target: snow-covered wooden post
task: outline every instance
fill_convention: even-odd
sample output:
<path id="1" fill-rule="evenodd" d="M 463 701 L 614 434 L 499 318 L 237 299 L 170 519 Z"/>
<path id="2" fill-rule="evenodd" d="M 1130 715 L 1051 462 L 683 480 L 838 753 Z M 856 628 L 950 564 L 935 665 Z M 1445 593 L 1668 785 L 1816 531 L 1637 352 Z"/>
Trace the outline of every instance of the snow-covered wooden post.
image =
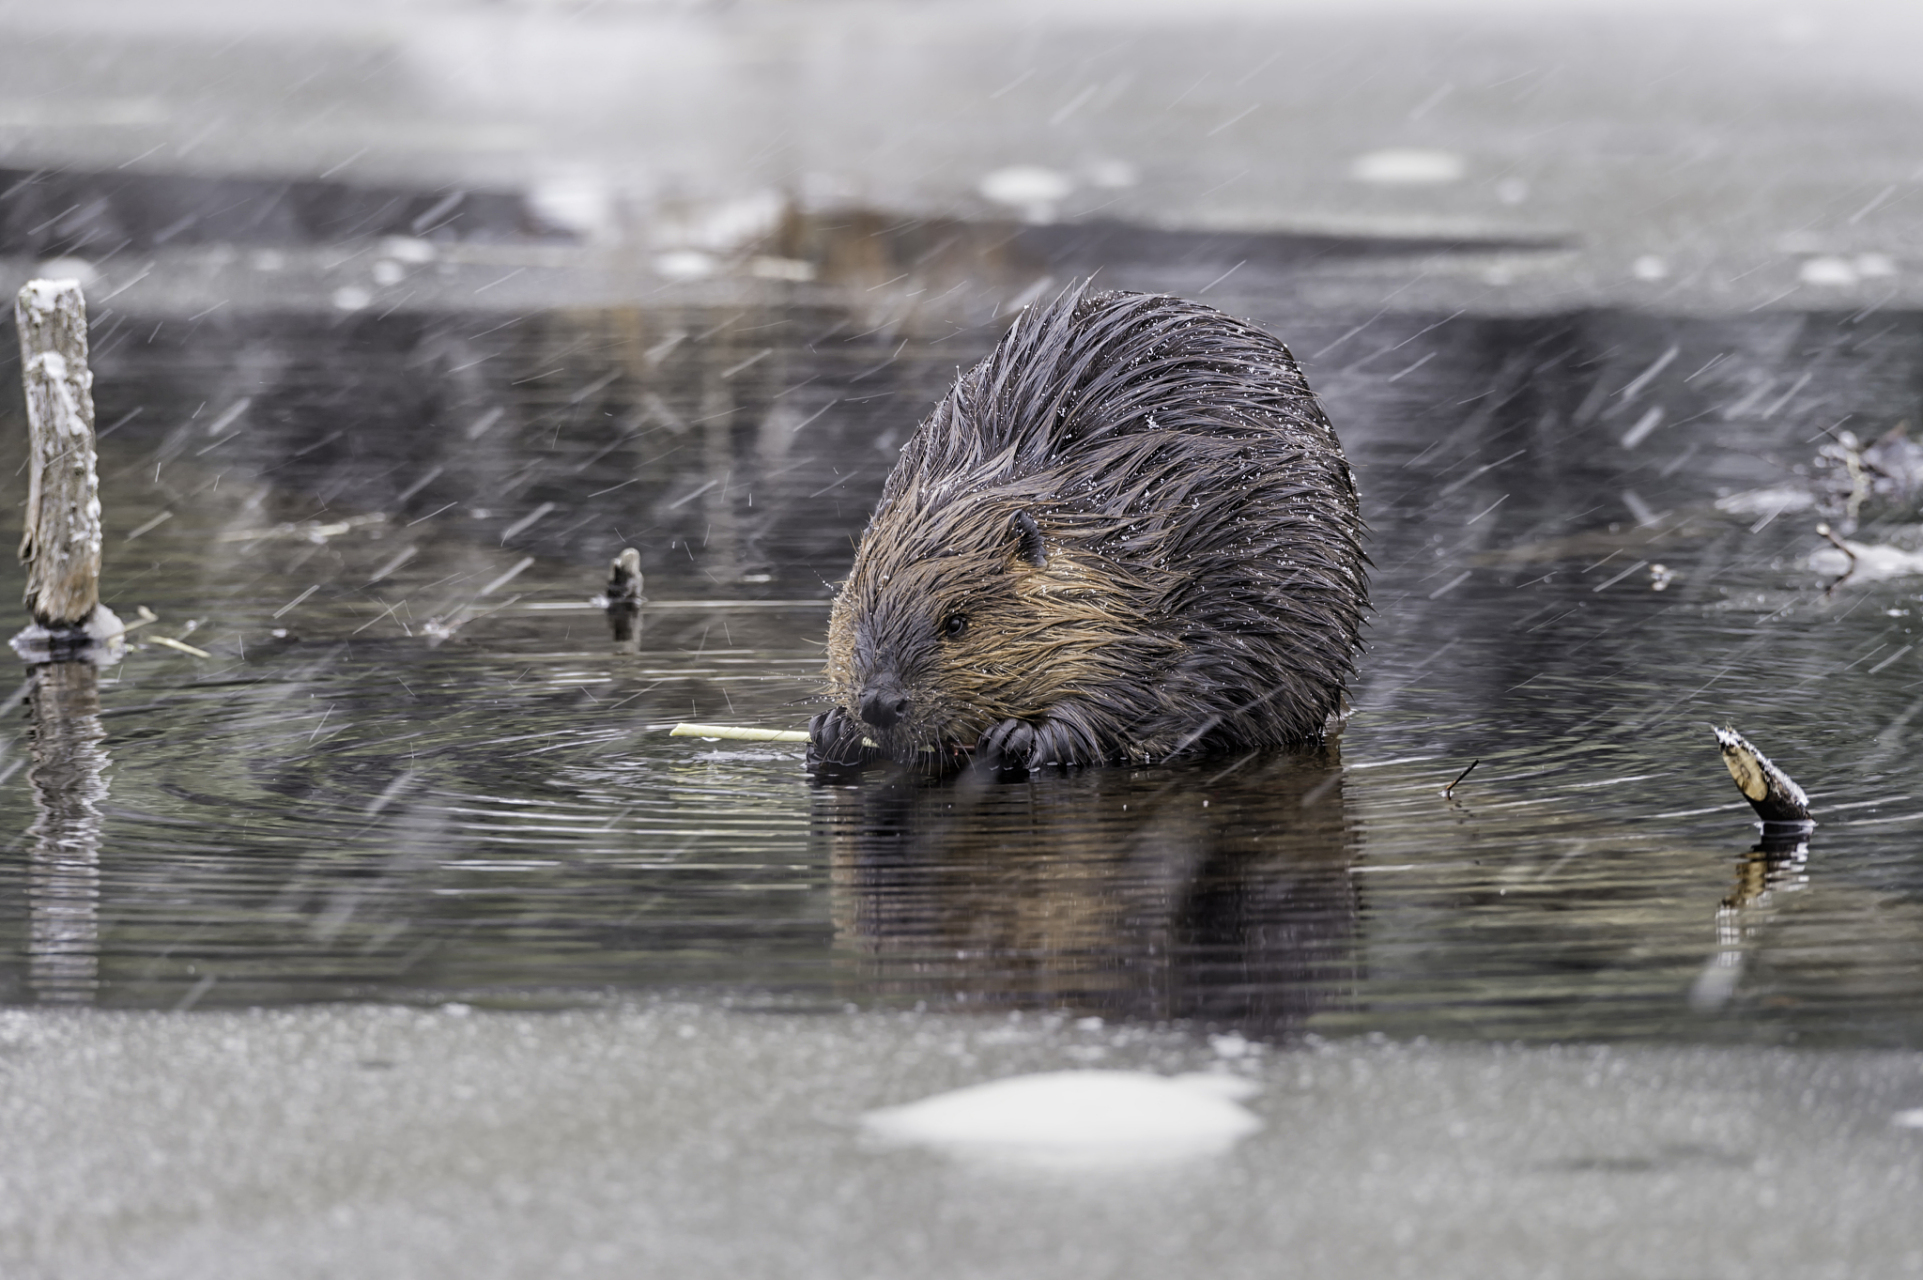
<path id="1" fill-rule="evenodd" d="M 13 639 L 13 647 L 27 662 L 100 661 L 119 650 L 121 623 L 99 603 L 102 532 L 94 447 L 94 414 L 84 298 L 78 281 L 36 279 L 21 288 L 15 305 L 29 433 L 29 490 L 19 555 L 28 570 L 25 602 L 34 624 Z"/>

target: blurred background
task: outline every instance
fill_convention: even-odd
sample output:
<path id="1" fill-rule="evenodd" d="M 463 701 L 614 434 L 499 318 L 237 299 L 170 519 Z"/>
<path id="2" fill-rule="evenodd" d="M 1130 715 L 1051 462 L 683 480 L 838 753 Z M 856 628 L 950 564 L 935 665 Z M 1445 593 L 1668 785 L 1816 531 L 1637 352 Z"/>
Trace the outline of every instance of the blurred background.
<path id="1" fill-rule="evenodd" d="M 882 218 L 1125 226 L 1163 231 L 1469 239 L 1482 249 L 1416 273 L 1335 271 L 1324 286 L 1407 309 L 1451 301 L 1497 311 L 1615 302 L 1697 310 L 1915 297 L 1918 86 L 1909 57 L 1923 35 L 1923 13 L 1892 0 L 1813 4 L 1485 0 L 1221 0 L 1027 4 L 800 0 L 396 0 L 313 4 L 74 2 L 0 5 L 0 251 L 14 275 L 51 256 L 86 261 L 127 308 L 255 306 L 319 295 L 344 308 L 634 299 L 675 283 L 820 276 L 824 263 L 768 251 L 783 219 L 861 210 Z M 432 273 L 377 245 L 389 235 L 472 246 Z M 271 268 L 220 248 L 307 249 Z"/>

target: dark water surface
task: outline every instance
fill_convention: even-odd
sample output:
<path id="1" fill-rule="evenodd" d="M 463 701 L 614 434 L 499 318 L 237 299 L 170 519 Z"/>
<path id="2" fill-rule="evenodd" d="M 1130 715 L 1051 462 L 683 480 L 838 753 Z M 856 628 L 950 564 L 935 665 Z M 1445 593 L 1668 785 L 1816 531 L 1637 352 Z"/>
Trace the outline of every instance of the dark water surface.
<path id="1" fill-rule="evenodd" d="M 1594 314 L 1519 319 L 1357 314 L 1220 289 L 1209 300 L 1271 326 L 1300 354 L 1357 466 L 1372 534 L 1377 613 L 1347 729 L 1326 753 L 929 785 L 878 773 L 855 785 L 810 785 L 799 747 L 667 738 L 682 719 L 800 728 L 811 712 L 829 596 L 896 450 L 957 367 L 984 352 L 997 329 L 864 315 L 828 301 L 536 314 L 98 316 L 94 335 L 111 607 L 212 657 L 146 643 L 76 701 L 61 764 L 41 763 L 17 698 L 1 777 L 0 1000 L 165 1008 L 345 999 L 570 1005 L 667 988 L 794 1004 L 890 1003 L 1071 1010 L 1110 1018 L 1185 1019 L 1268 1037 L 1298 1032 L 1923 1045 L 1923 797 L 1912 750 L 1923 700 L 1915 578 L 1837 586 L 1809 566 L 1819 513 L 1718 497 L 1791 484 L 1838 424 L 1865 437 L 1923 416 L 1923 316 L 1766 313 L 1725 320 Z M 1708 728 L 1730 721 L 1809 788 L 1821 822 L 1803 860 L 1763 855 Z M 638 649 L 618 653 L 591 597 L 622 546 L 640 550 L 650 600 Z M 1905 512 L 1869 512 L 1856 539 L 1900 540 Z"/>

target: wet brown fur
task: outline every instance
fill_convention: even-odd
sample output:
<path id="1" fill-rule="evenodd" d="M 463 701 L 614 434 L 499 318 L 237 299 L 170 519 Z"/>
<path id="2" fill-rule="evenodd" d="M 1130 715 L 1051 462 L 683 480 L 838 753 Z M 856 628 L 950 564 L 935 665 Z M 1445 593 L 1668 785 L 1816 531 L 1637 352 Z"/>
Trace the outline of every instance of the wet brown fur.
<path id="1" fill-rule="evenodd" d="M 1023 314 L 991 355 L 961 377 L 903 451 L 832 611 L 826 676 L 834 708 L 815 719 L 810 755 L 818 764 L 855 761 L 865 736 L 892 758 L 942 770 L 981 756 L 1009 766 L 1162 760 L 1214 750 L 1317 742 L 1351 675 L 1367 593 L 1354 484 L 1336 438 L 1286 349 L 1269 335 L 1201 305 L 1161 296 L 1077 291 Z"/>

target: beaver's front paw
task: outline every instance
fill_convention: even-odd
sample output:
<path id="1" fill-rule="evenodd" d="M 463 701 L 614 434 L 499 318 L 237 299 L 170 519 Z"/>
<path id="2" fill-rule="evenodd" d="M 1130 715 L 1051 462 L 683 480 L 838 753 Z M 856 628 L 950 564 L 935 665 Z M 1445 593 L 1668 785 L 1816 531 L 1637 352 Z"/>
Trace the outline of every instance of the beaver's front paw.
<path id="1" fill-rule="evenodd" d="M 1030 760 L 1036 745 L 1036 729 L 1034 725 L 1018 719 L 1008 719 L 991 726 L 978 740 L 975 756 L 976 762 L 983 767 L 1004 771 L 1022 771 L 1032 767 Z"/>
<path id="2" fill-rule="evenodd" d="M 984 733 L 978 743 L 976 759 L 989 767 L 1008 772 L 1039 769 L 1046 766 L 1070 767 L 1093 762 L 1096 757 L 1086 742 L 1065 723 L 1054 719 L 1029 722 L 1010 718 L 996 724 Z"/>
<path id="3" fill-rule="evenodd" d="M 805 764 L 810 772 L 821 774 L 836 774 L 856 771 L 877 757 L 877 750 L 864 744 L 864 727 L 842 707 L 837 706 L 813 717 L 809 723 L 809 742 Z"/>

